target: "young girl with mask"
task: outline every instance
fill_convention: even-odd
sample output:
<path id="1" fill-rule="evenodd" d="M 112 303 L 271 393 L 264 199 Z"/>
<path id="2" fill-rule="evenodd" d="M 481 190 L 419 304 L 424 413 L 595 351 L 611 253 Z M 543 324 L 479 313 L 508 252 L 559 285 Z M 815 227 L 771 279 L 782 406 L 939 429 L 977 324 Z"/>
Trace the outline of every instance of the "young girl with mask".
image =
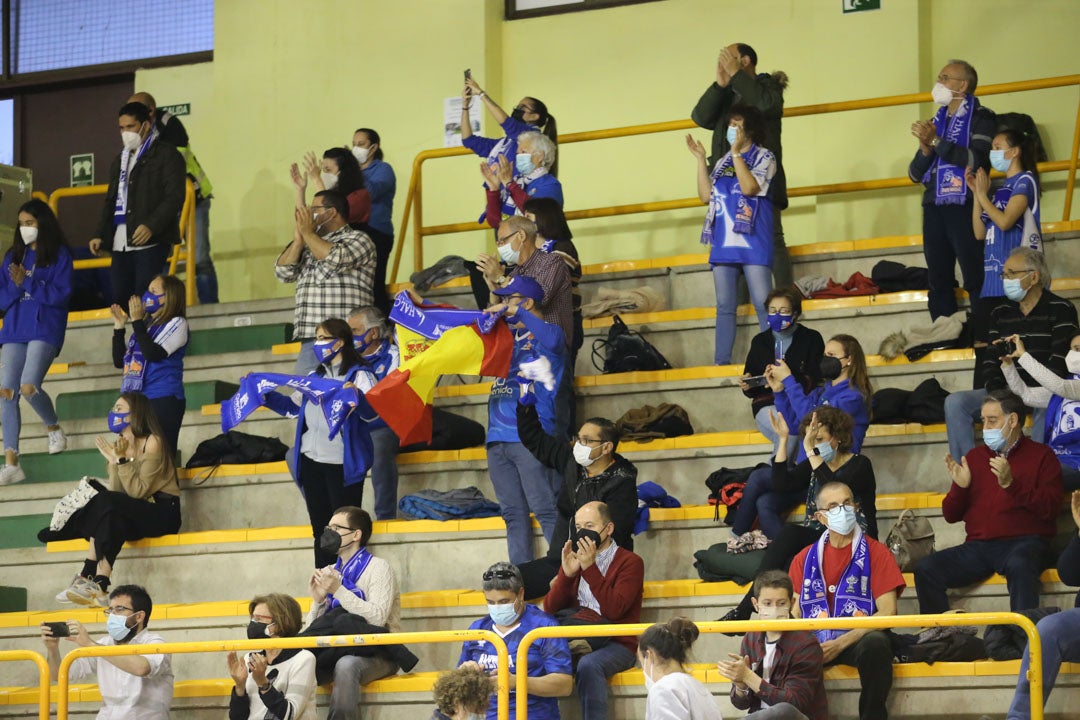
<path id="1" fill-rule="evenodd" d="M 234 685 L 230 697 L 229 718 L 247 718 L 251 720 L 263 720 L 268 717 L 287 718 L 294 720 L 316 720 L 316 668 L 315 657 L 309 649 L 268 649 L 241 655 L 234 651 L 227 653 L 227 666 Z M 256 597 L 249 602 L 250 621 L 247 628 L 247 638 L 251 640 L 292 637 L 300 631 L 302 618 L 301 609 L 295 598 L 285 594 L 274 593 Z"/>
<path id="2" fill-rule="evenodd" d="M 98 491 L 83 507 L 75 511 L 60 529 L 45 528 L 37 534 L 42 543 L 64 540 L 85 539 L 91 543 L 83 567 L 70 586 L 57 595 L 57 601 L 107 607 L 109 586 L 116 559 L 124 543 L 150 537 L 158 537 L 178 532 L 181 522 L 179 488 L 173 456 L 167 449 L 162 430 L 150 401 L 142 393 L 126 392 L 120 395 L 108 416 L 108 429 L 118 436 L 112 442 L 99 435 L 95 444 L 106 461 L 108 487 L 92 482 Z"/>
<path id="3" fill-rule="evenodd" d="M 638 660 L 643 672 L 647 694 L 645 720 L 661 720 L 678 717 L 682 720 L 721 720 L 721 712 L 710 691 L 699 681 L 687 672 L 685 667 L 690 649 L 698 637 L 700 632 L 694 623 L 683 617 L 677 617 L 664 624 L 656 624 L 647 629 L 640 637 L 638 643 Z"/>
<path id="4" fill-rule="evenodd" d="M 113 361 L 116 368 L 123 369 L 121 392 L 139 392 L 150 400 L 168 446 L 175 455 L 186 405 L 183 381 L 184 359 L 189 340 L 189 328 L 186 318 L 186 292 L 183 284 L 176 276 L 159 275 L 150 282 L 148 289 L 142 296 L 129 298 L 127 314 L 117 303 L 110 307 L 114 322 L 113 345 Z M 126 338 L 125 326 L 129 316 L 132 322 L 133 334 Z"/>
<path id="5" fill-rule="evenodd" d="M 371 195 L 365 186 L 364 177 L 357 159 L 350 150 L 340 147 L 331 147 L 324 152 L 320 163 L 311 152 L 306 154 L 304 160 L 304 173 L 295 162 L 290 167 L 290 176 L 297 193 L 297 209 L 306 207 L 306 189 L 309 183 L 313 189 L 313 194 L 327 190 L 334 190 L 346 197 L 348 204 L 348 216 L 345 220 L 356 229 L 369 221 L 372 208 Z"/>
<path id="6" fill-rule="evenodd" d="M 13 242 L 0 267 L 0 310 L 4 314 L 0 334 L 0 417 L 6 461 L 0 472 L 0 485 L 14 484 L 25 479 L 25 473 L 19 464 L 19 439 L 21 428 L 20 399 L 25 398 L 47 427 L 49 454 L 56 454 L 67 448 L 67 440 L 60 426 L 53 403 L 41 384 L 54 358 L 59 354 L 65 337 L 72 278 L 72 258 L 54 214 L 46 203 L 35 199 L 20 206 Z"/>

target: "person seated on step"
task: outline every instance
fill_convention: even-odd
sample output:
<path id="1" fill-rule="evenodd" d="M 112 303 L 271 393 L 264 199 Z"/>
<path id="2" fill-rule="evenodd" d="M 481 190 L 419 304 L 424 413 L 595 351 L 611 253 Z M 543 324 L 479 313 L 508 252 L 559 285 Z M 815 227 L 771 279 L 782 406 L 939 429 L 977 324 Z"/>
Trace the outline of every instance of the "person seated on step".
<path id="1" fill-rule="evenodd" d="M 1080 489 L 1080 396 L 1080 331 L 1070 339 L 1065 361 L 1068 379 L 1062 378 L 1037 360 L 1028 351 L 1019 335 L 1011 335 L 1005 340 L 1014 346 L 1013 352 L 1003 356 L 1001 369 L 1011 391 L 1019 396 L 1026 406 L 1033 408 L 1045 408 L 1044 442 L 1054 451 L 1061 464 L 1064 489 L 1070 492 Z M 1029 386 L 1020 378 L 1018 365 L 1039 384 L 1035 387 Z"/>
<path id="2" fill-rule="evenodd" d="M 628 550 L 633 550 L 633 527 L 638 506 L 636 483 L 637 467 L 617 452 L 619 436 L 615 423 L 605 418 L 590 418 L 582 424 L 571 446 L 564 439 L 545 433 L 535 405 L 519 403 L 517 409 L 517 428 L 521 442 L 537 460 L 547 467 L 563 473 L 562 486 L 556 502 L 557 514 L 553 538 L 545 556 L 518 566 L 524 578 L 526 598 L 540 597 L 546 594 L 560 566 L 564 541 L 571 538 L 571 526 L 575 512 L 587 502 L 598 501 L 606 503 L 613 518 L 615 543 Z"/>
<path id="3" fill-rule="evenodd" d="M 516 695 L 517 651 L 522 638 L 535 628 L 558 626 L 556 619 L 536 606 L 526 603 L 522 577 L 517 567 L 507 562 L 497 562 L 484 571 L 482 588 L 489 614 L 469 625 L 469 629 L 493 630 L 504 640 L 509 653 L 510 691 L 510 716 L 515 717 Z M 568 696 L 573 690 L 573 671 L 569 646 L 565 638 L 543 638 L 529 647 L 527 690 L 528 717 L 543 720 L 556 720 L 560 717 L 557 698 Z M 498 660 L 497 651 L 489 641 L 470 640 L 464 642 L 458 665 L 460 670 L 469 669 L 482 672 L 491 679 L 488 695 L 494 693 Z M 495 720 L 497 716 L 497 699 L 493 696 L 485 704 L 487 720 Z M 449 707 L 440 702 L 440 710 L 449 716 Z M 470 706 L 472 712 L 483 711 Z M 467 702 L 462 697 L 457 704 Z M 457 718 L 466 716 L 452 715 Z"/>
<path id="4" fill-rule="evenodd" d="M 802 294 L 792 285 L 771 290 L 765 300 L 768 328 L 752 338 L 739 385 L 745 396 L 751 399 L 752 411 L 758 430 L 772 442 L 774 454 L 777 449 L 777 438 L 770 421 L 770 411 L 775 409 L 775 401 L 772 389 L 764 378 L 765 369 L 780 360 L 784 361 L 795 379 L 807 392 L 817 387 L 821 380 L 821 361 L 824 354 L 824 342 L 820 334 L 799 322 L 802 316 Z M 789 448 L 790 455 L 794 448 Z"/>
<path id="5" fill-rule="evenodd" d="M 1044 706 L 1053 689 L 1063 662 L 1080 663 L 1080 592 L 1078 592 L 1074 607 L 1045 617 L 1036 624 L 1042 645 L 1042 689 Z M 1014 696 L 1006 716 L 1007 720 L 1030 720 L 1031 713 L 1030 682 L 1028 678 L 1030 660 L 1029 649 L 1025 647 Z M 1057 569 L 1062 583 L 1075 587 L 1080 586 L 1080 534 L 1073 534 L 1067 547 L 1058 560 Z M 1080 491 L 1074 491 L 1071 495 L 1071 509 L 1073 521 L 1080 531 Z M 988 720 L 985 715 L 981 720 Z"/>
<path id="6" fill-rule="evenodd" d="M 729 653 L 729 660 L 718 661 L 717 667 L 732 683 L 730 698 L 734 708 L 748 710 L 755 720 L 828 720 L 828 703 L 824 683 L 822 646 L 815 635 L 808 631 L 785 631 L 748 632 L 742 642 L 739 655 Z M 784 570 L 770 569 L 758 574 L 752 585 L 752 603 L 761 620 L 782 620 L 789 619 L 795 598 L 791 577 Z"/>
<path id="7" fill-rule="evenodd" d="M 171 665 L 171 655 L 156 653 L 141 655 L 122 655 L 107 657 L 80 657 L 70 664 L 68 682 L 77 683 L 92 675 L 96 675 L 98 690 L 103 702 L 97 718 L 137 718 L 141 720 L 169 720 L 174 687 L 174 677 Z M 63 623 L 41 623 L 41 635 L 46 648 L 51 680 L 56 682 L 60 663 L 59 636 L 80 647 L 126 645 L 154 645 L 166 642 L 163 637 L 147 629 L 153 606 L 152 600 L 145 589 L 137 585 L 119 585 L 112 590 L 105 605 L 107 637 L 94 641 L 80 622 L 71 619 Z"/>
<path id="8" fill-rule="evenodd" d="M 643 595 L 644 563 L 639 556 L 617 544 L 613 539 L 614 527 L 608 505 L 594 500 L 582 506 L 575 514 L 575 539 L 564 542 L 560 569 L 544 601 L 544 610 L 560 618 L 563 625 L 638 623 L 640 619 Z M 617 673 L 633 667 L 636 657 L 637 638 L 633 637 L 605 637 L 572 643 L 578 658 L 575 673 L 583 718 L 602 720 L 608 718 L 608 679 Z"/>
<path id="9" fill-rule="evenodd" d="M 127 313 L 118 303 L 110 306 L 114 322 L 112 352 L 114 367 L 124 370 L 120 392 L 140 392 L 150 400 L 171 450 L 175 454 L 186 405 L 185 391 L 183 382 L 184 360 L 189 341 L 189 327 L 186 317 L 186 288 L 179 279 L 170 275 L 159 275 L 149 282 L 148 290 L 140 297 L 131 297 L 127 304 Z M 125 339 L 125 326 L 130 317 L 133 330 L 131 337 Z"/>
<path id="10" fill-rule="evenodd" d="M 690 649 L 699 636 L 699 631 L 696 625 L 685 617 L 676 617 L 666 623 L 652 625 L 638 639 L 638 661 L 642 669 L 647 693 L 645 719 L 650 720 L 721 720 L 721 711 L 708 688 L 685 670 Z"/>
<path id="11" fill-rule="evenodd" d="M 490 704 L 493 691 L 492 678 L 482 670 L 470 664 L 441 674 L 433 686 L 433 694 L 436 708 L 429 720 L 476 720 L 484 716 Z"/>
<path id="12" fill-rule="evenodd" d="M 957 463 L 975 447 L 974 425 L 979 419 L 984 400 L 990 390 L 1007 388 L 1007 383 L 1000 366 L 1000 358 L 1013 350 L 1004 339 L 1017 334 L 1029 354 L 1051 372 L 1063 378 L 1068 376 L 1065 360 L 1071 339 L 1077 332 L 1077 311 L 1072 302 L 1051 292 L 1051 271 L 1042 252 L 1021 246 L 1011 253 L 1005 263 L 1002 275 L 1005 296 L 989 313 L 985 338 L 991 344 L 983 351 L 977 350 L 973 385 L 975 389 L 950 393 L 944 404 L 949 450 L 952 457 Z M 1043 442 L 1045 408 L 1036 408 L 1033 414 L 1032 440 Z M 1017 371 L 1026 386 L 1036 387 L 1040 384 L 1022 367 Z"/>
<path id="13" fill-rule="evenodd" d="M 384 559 L 376 556 L 366 547 L 371 538 L 373 525 L 370 515 L 359 507 L 345 506 L 336 509 L 320 537 L 320 547 L 323 552 L 337 558 L 333 565 L 315 569 L 309 580 L 309 588 L 313 602 L 305 621 L 305 629 L 322 616 L 337 610 L 362 617 L 368 624 L 386 628 L 391 632 L 400 632 L 400 595 L 393 567 Z M 329 717 L 335 720 L 358 720 L 361 687 L 376 680 L 397 674 L 399 665 L 384 654 L 364 655 L 345 654 L 334 665 Z"/>
<path id="14" fill-rule="evenodd" d="M 174 462 L 151 402 L 141 393 L 125 392 L 117 399 L 108 415 L 108 429 L 117 435 L 115 442 L 98 435 L 96 442 L 97 448 L 106 461 L 108 488 L 94 480 L 89 483 L 96 492 L 59 527 L 51 525 L 38 533 L 38 539 L 44 543 L 82 538 L 89 541 L 88 557 L 70 585 L 56 596 L 57 601 L 106 607 L 108 603 L 107 593 L 117 556 L 125 542 L 177 533 L 181 525 L 180 491 Z"/>
<path id="15" fill-rule="evenodd" d="M 385 315 L 374 305 L 356 307 L 350 312 L 347 321 L 352 331 L 356 350 L 369 366 L 376 382 L 382 380 L 400 365 L 400 353 L 392 328 Z M 374 453 L 370 474 L 374 495 L 374 511 L 376 520 L 391 520 L 397 518 L 397 503 L 398 481 L 397 458 L 400 448 L 399 439 L 384 421 L 378 419 L 367 426 L 372 441 Z"/>
<path id="16" fill-rule="evenodd" d="M 295 720 L 316 720 L 316 658 L 309 649 L 288 649 L 269 649 L 238 654 L 235 650 L 227 653 L 227 668 L 235 684 L 230 695 L 229 718 L 263 720 L 268 717 Z M 248 604 L 250 621 L 247 627 L 247 638 L 251 640 L 292 637 L 300 631 L 302 620 L 301 609 L 296 599 L 288 595 L 274 593 L 254 597 Z"/>
<path id="17" fill-rule="evenodd" d="M 870 405 L 873 394 L 867 371 L 865 355 L 859 341 L 850 335 L 832 336 L 826 344 L 819 368 L 825 385 L 806 392 L 785 361 L 781 359 L 765 368 L 764 374 L 774 394 L 777 412 L 782 414 L 787 427 L 805 429 L 804 420 L 820 407 L 831 407 L 846 412 L 853 420 L 847 451 L 859 453 L 869 425 Z M 761 532 L 770 540 L 775 539 L 784 527 L 783 517 L 797 502 L 799 498 L 775 492 L 772 486 L 773 469 L 767 466 L 756 469 L 750 474 L 732 524 L 732 537 L 735 543 L 751 530 L 756 519 L 759 523 Z M 799 463 L 816 450 L 816 443 L 801 442 L 793 462 Z"/>
<path id="18" fill-rule="evenodd" d="M 777 436 L 783 441 L 772 465 L 773 488 L 778 496 L 788 496 L 793 504 L 804 498 L 806 509 L 803 522 L 799 525 L 786 523 L 765 550 L 758 572 L 769 570 L 786 570 L 798 552 L 817 541 L 827 527 L 817 519 L 816 500 L 820 487 L 829 482 L 843 482 L 851 488 L 856 505 L 856 518 L 861 529 L 871 538 L 878 539 L 878 528 L 876 518 L 876 479 L 871 461 L 867 456 L 851 452 L 853 421 L 847 413 L 832 407 L 821 407 L 808 418 L 804 418 L 800 434 L 807 449 L 807 458 L 792 468 L 787 462 L 786 449 L 789 432 L 783 416 L 774 412 L 770 414 Z M 721 621 L 750 619 L 753 608 L 751 587 L 737 606 L 722 617 Z"/>
<path id="19" fill-rule="evenodd" d="M 1050 562 L 1050 542 L 1055 534 L 1064 491 L 1060 463 L 1052 449 L 1023 435 L 1023 426 L 1027 411 L 1021 399 L 1006 389 L 988 392 L 982 406 L 983 444 L 967 453 L 958 464 L 949 453 L 944 460 L 952 483 L 942 503 L 942 514 L 947 523 L 965 522 L 966 538 L 962 544 L 932 553 L 920 560 L 915 569 L 915 584 L 921 614 L 939 614 L 950 609 L 946 590 L 982 582 L 997 572 L 1007 578 L 1011 610 L 1015 612 L 1039 607 L 1040 575 Z"/>
<path id="20" fill-rule="evenodd" d="M 818 541 L 801 551 L 790 564 L 789 573 L 793 586 L 799 590 L 799 601 L 792 609 L 792 616 L 808 618 L 881 616 L 896 615 L 898 598 L 906 583 L 889 549 L 864 533 L 857 523 L 857 509 L 851 489 L 842 482 L 829 482 L 819 489 L 817 499 L 817 519 L 828 528 Z M 837 663 L 856 666 L 860 677 L 859 720 L 883 720 L 888 717 L 886 703 L 893 680 L 893 650 L 888 633 L 881 630 L 853 629 L 849 630 L 819 630 L 815 634 L 820 642 L 825 666 Z"/>

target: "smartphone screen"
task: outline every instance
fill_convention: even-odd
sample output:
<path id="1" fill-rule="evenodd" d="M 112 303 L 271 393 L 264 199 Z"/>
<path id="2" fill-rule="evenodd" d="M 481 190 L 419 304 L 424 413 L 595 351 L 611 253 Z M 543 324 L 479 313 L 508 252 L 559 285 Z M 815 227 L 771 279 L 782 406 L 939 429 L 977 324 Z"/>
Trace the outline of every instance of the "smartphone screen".
<path id="1" fill-rule="evenodd" d="M 466 69 L 464 72 L 464 79 L 467 83 L 471 78 L 471 69 Z"/>

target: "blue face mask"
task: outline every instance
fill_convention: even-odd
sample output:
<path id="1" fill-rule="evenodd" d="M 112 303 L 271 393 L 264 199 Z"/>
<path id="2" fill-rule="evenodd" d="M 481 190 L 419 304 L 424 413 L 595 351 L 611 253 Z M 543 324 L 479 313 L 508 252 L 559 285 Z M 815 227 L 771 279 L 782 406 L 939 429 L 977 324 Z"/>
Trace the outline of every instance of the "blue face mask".
<path id="1" fill-rule="evenodd" d="M 337 341 L 335 340 L 327 340 L 329 341 L 315 342 L 313 345 L 313 351 L 319 363 L 324 364 L 333 360 L 339 354 L 341 347 L 334 351 L 333 346 Z"/>
<path id="2" fill-rule="evenodd" d="M 1005 278 L 1003 281 L 1003 288 L 1005 296 L 1010 300 L 1016 302 L 1023 300 L 1027 292 L 1022 285 L 1022 278 Z"/>
<path id="3" fill-rule="evenodd" d="M 488 612 L 493 622 L 498 625 L 506 627 L 514 624 L 517 619 L 519 614 L 516 609 L 514 603 L 506 604 L 488 604 Z"/>
<path id="4" fill-rule="evenodd" d="M 729 145 L 734 145 L 736 141 L 737 137 L 738 129 L 734 126 L 728 126 L 726 133 L 726 139 Z"/>
<path id="5" fill-rule="evenodd" d="M 788 329 L 793 324 L 793 315 L 789 314 L 770 313 L 767 317 L 767 322 L 769 327 L 773 332 L 778 333 Z"/>
<path id="6" fill-rule="evenodd" d="M 374 341 L 366 340 L 368 334 L 366 331 L 365 333 L 353 336 L 354 342 L 354 346 L 358 353 L 362 355 L 370 348 Z"/>
<path id="7" fill-rule="evenodd" d="M 107 419 L 109 431 L 119 434 L 130 426 L 128 419 L 130 412 L 122 412 L 110 411 Z"/>
<path id="8" fill-rule="evenodd" d="M 835 455 L 835 450 L 830 443 L 830 442 L 826 441 L 816 445 L 815 448 L 819 456 L 826 463 L 831 461 Z"/>
<path id="9" fill-rule="evenodd" d="M 128 618 L 117 614 L 110 614 L 107 619 L 106 628 L 109 635 L 116 643 L 122 643 L 132 638 L 136 632 L 137 624 L 135 627 L 129 628 L 126 623 Z"/>
<path id="10" fill-rule="evenodd" d="M 143 294 L 141 298 L 145 308 L 148 313 L 152 314 L 161 308 L 163 296 L 154 294 L 148 290 L 148 291 Z"/>
<path id="11" fill-rule="evenodd" d="M 1007 172 L 1011 164 L 1011 159 L 1005 159 L 1005 150 L 991 150 L 989 154 L 989 158 L 991 166 L 993 169 L 1003 173 Z"/>
<path id="12" fill-rule="evenodd" d="M 848 506 L 838 506 L 824 512 L 827 519 L 827 527 L 831 531 L 841 535 L 846 535 L 852 532 L 856 523 L 856 514 L 853 508 Z"/>
<path id="13" fill-rule="evenodd" d="M 518 153 L 515 158 L 515 165 L 518 172 L 522 175 L 527 175 L 535 170 L 535 165 L 531 158 L 531 154 L 525 153 Z"/>
<path id="14" fill-rule="evenodd" d="M 993 429 L 984 428 L 982 433 L 984 443 L 991 449 L 998 453 L 1005 451 L 1007 439 L 1007 430 L 1004 426 L 1003 428 Z"/>

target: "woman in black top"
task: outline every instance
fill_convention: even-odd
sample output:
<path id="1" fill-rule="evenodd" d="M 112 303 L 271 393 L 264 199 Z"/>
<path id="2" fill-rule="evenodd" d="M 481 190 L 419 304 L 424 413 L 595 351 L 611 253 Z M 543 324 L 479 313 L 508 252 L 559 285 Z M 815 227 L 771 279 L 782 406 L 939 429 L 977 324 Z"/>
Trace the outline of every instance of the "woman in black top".
<path id="1" fill-rule="evenodd" d="M 808 458 L 791 469 L 787 462 L 787 443 L 790 433 L 782 414 L 772 411 L 770 415 L 772 427 L 781 442 L 772 465 L 774 491 L 793 494 L 806 492 L 806 514 L 802 525 L 787 524 L 767 548 L 757 572 L 772 569 L 787 570 L 794 557 L 804 548 L 816 542 L 826 528 L 815 519 L 817 491 L 823 484 L 836 481 L 845 483 L 850 487 L 857 506 L 856 510 L 857 522 L 868 536 L 877 539 L 878 531 L 876 516 L 876 481 L 871 461 L 865 456 L 851 452 L 854 422 L 850 415 L 836 408 L 820 407 L 808 418 L 804 418 L 800 429 Z M 722 621 L 750 619 L 753 609 L 749 591 L 738 606 L 722 617 Z"/>
<path id="2" fill-rule="evenodd" d="M 783 358 L 795 376 L 807 391 L 821 383 L 820 363 L 824 353 L 824 342 L 821 334 L 798 323 L 802 312 L 802 294 L 793 286 L 773 289 L 766 298 L 765 306 L 769 328 L 752 338 L 739 387 L 752 402 L 752 410 L 758 429 L 774 444 L 774 452 L 778 449 L 776 434 L 770 421 L 770 412 L 774 407 L 774 395 L 767 383 L 751 385 L 746 382 L 749 377 L 761 378 L 767 366 Z M 788 448 L 788 455 L 794 451 L 794 446 Z"/>

